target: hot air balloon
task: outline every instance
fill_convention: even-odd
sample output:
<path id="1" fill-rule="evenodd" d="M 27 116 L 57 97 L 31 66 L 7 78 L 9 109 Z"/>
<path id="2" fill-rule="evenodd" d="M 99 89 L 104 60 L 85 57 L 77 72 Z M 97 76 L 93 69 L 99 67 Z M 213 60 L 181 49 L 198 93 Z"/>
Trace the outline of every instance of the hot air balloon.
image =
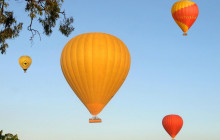
<path id="1" fill-rule="evenodd" d="M 182 30 L 184 32 L 183 35 L 186 36 L 187 34 L 187 32 L 196 20 L 199 14 L 199 10 L 197 5 L 194 2 L 186 0 L 181 0 L 183 1 L 179 1 L 175 3 L 172 7 L 172 8 L 171 12 L 174 19 L 177 24 Z"/>
<path id="2" fill-rule="evenodd" d="M 93 123 L 101 122 L 101 119 L 96 116 L 103 110 L 103 109 L 116 93 L 119 89 L 125 80 L 129 71 L 130 67 L 130 54 L 128 49 L 122 41 L 116 37 L 112 35 L 104 33 L 86 33 L 77 36 L 73 38 L 67 43 L 62 52 L 61 57 L 61 66 L 63 74 L 70 86 L 78 97 L 86 107 L 93 116 L 88 122 Z"/>
<path id="3" fill-rule="evenodd" d="M 19 63 L 22 68 L 24 71 L 25 74 L 27 70 L 30 66 L 32 62 L 32 61 L 31 57 L 27 56 L 21 56 L 19 59 Z"/>
<path id="4" fill-rule="evenodd" d="M 174 139 L 178 133 L 181 129 L 183 125 L 183 119 L 178 115 L 168 115 L 164 117 L 162 121 L 162 124 L 164 128 L 167 132 L 172 138 L 172 140 L 176 140 Z"/>

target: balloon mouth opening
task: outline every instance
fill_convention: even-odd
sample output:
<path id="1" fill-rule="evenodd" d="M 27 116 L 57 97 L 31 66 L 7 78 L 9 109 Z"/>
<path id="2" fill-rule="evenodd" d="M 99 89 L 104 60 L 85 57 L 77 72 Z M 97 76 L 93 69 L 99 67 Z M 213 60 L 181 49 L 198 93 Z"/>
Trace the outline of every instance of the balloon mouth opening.
<path id="1" fill-rule="evenodd" d="M 96 116 L 101 112 L 105 105 L 100 103 L 91 103 L 89 104 L 85 104 L 90 113 L 94 116 Z"/>
<path id="2" fill-rule="evenodd" d="M 101 119 L 96 116 L 93 116 L 93 117 L 89 119 L 89 123 L 101 123 L 103 121 Z"/>
<path id="3" fill-rule="evenodd" d="M 24 71 L 25 74 L 27 70 L 27 69 L 23 69 Z"/>
<path id="4" fill-rule="evenodd" d="M 187 36 L 187 33 L 183 33 L 183 36 Z"/>

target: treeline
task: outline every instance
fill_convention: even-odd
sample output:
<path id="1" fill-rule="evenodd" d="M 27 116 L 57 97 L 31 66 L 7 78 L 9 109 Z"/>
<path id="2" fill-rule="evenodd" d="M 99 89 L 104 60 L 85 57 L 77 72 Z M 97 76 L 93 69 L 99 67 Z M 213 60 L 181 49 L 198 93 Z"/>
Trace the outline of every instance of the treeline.
<path id="1" fill-rule="evenodd" d="M 1 130 L 0 133 L 0 140 L 19 140 L 18 137 L 17 133 L 16 135 L 15 135 L 8 133 L 4 135 L 3 134 L 3 130 Z"/>

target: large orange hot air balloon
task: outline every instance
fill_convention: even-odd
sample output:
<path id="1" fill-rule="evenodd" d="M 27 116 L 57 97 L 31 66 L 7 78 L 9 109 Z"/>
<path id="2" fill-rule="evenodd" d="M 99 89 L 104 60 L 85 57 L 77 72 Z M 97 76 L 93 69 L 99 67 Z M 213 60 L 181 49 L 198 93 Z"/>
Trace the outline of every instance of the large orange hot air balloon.
<path id="1" fill-rule="evenodd" d="M 172 8 L 171 12 L 173 17 L 175 21 L 182 30 L 184 32 L 183 35 L 187 35 L 187 32 L 196 20 L 199 14 L 199 10 L 197 5 L 194 2 L 186 0 L 181 0 L 183 1 L 179 1 L 175 3 L 172 7 Z"/>
<path id="2" fill-rule="evenodd" d="M 172 140 L 176 140 L 174 139 L 178 133 L 181 129 L 183 125 L 183 119 L 178 115 L 168 115 L 164 117 L 162 121 L 162 124 L 164 128 L 167 132 L 172 138 Z"/>
<path id="3" fill-rule="evenodd" d="M 130 56 L 129 51 L 125 44 L 119 39 L 114 36 L 104 33 L 86 33 L 77 36 L 73 38 L 67 43 L 62 52 L 61 59 L 61 67 L 64 75 L 67 81 L 72 89 L 89 111 L 94 117 L 88 121 L 92 123 L 97 122 L 101 122 L 101 119 L 96 117 L 117 92 L 123 83 L 126 78 L 129 71 L 130 65 Z"/>

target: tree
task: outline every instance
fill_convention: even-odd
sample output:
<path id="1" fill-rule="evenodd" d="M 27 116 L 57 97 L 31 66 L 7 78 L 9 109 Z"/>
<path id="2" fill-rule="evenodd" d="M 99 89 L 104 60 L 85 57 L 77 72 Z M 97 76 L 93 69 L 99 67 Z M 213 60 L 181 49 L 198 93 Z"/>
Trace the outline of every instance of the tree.
<path id="1" fill-rule="evenodd" d="M 1 130 L 0 133 L 0 140 L 19 140 L 17 134 L 15 135 L 9 133 L 4 135 L 3 134 L 3 130 Z"/>
<path id="2" fill-rule="evenodd" d="M 30 38 L 31 41 L 33 41 L 34 36 L 38 34 L 41 40 L 41 36 L 38 30 L 37 30 L 32 27 L 32 23 L 37 19 L 37 20 L 43 27 L 43 33 L 47 35 L 47 36 L 51 35 L 53 30 L 52 29 L 56 26 L 56 22 L 60 19 L 60 15 L 63 15 L 63 19 L 60 23 L 59 30 L 63 35 L 68 36 L 69 36 L 74 29 L 72 25 L 73 21 L 73 17 L 71 17 L 67 18 L 65 12 L 66 11 L 61 11 L 61 7 L 63 2 L 63 0 L 37 0 L 39 1 L 33 0 L 25 0 L 26 4 L 25 11 L 28 12 L 28 16 L 30 17 L 30 23 L 28 27 L 28 30 L 33 34 Z M 0 10 L 1 8 L 0 15 L 0 50 L 2 54 L 6 53 L 6 49 L 8 48 L 8 43 L 7 45 L 6 40 L 18 37 L 21 30 L 22 30 L 23 24 L 22 22 L 17 23 L 17 20 L 15 19 L 13 11 L 7 11 L 7 7 L 9 6 L 8 0 L 0 0 Z"/>

